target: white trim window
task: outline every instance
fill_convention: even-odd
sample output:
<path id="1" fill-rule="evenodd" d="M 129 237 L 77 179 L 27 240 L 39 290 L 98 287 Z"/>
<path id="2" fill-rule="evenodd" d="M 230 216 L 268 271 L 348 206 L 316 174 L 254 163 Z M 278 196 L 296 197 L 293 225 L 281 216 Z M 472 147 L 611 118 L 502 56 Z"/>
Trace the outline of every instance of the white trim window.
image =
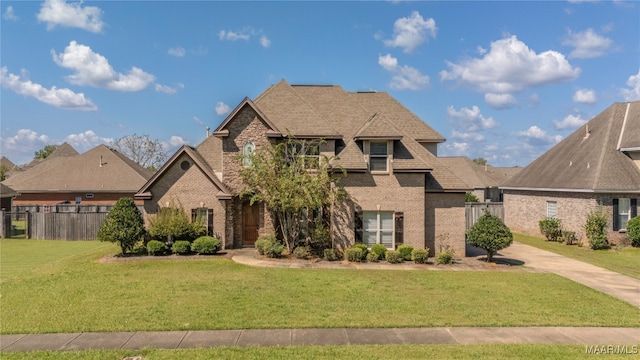
<path id="1" fill-rule="evenodd" d="M 251 157 L 254 154 L 255 150 L 255 145 L 251 142 L 245 142 L 243 146 L 243 166 L 248 167 L 252 166 L 253 165 Z"/>
<path id="2" fill-rule="evenodd" d="M 557 202 L 555 201 L 547 201 L 546 204 L 546 208 L 547 218 L 556 218 L 557 216 Z"/>
<path id="3" fill-rule="evenodd" d="M 617 222 L 619 230 L 626 230 L 628 222 L 631 218 L 631 198 L 618 198 L 618 210 L 616 215 L 618 218 L 618 222 Z"/>
<path id="4" fill-rule="evenodd" d="M 375 172 L 388 172 L 388 141 L 369 141 L 369 165 L 370 171 Z"/>
<path id="5" fill-rule="evenodd" d="M 394 249 L 394 213 L 390 211 L 363 211 L 363 243 L 370 247 L 375 244 L 381 244 L 390 249 Z"/>

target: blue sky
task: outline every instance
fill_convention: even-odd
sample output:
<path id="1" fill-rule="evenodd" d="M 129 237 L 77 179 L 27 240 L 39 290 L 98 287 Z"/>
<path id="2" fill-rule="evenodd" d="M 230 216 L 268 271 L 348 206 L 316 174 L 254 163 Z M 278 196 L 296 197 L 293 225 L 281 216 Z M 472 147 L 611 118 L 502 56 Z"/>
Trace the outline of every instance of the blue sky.
<path id="1" fill-rule="evenodd" d="M 1 1 L 1 153 L 17 164 L 27 163 L 43 145 L 68 142 L 80 152 L 129 134 L 147 135 L 162 142 L 170 154 L 183 144 L 196 145 L 204 139 L 207 125 L 214 129 L 244 97 L 254 98 L 272 84 L 284 79 L 291 84 L 338 84 L 348 91 L 374 90 L 388 92 L 447 139 L 439 148 L 439 155 L 461 155 L 486 158 L 495 166 L 524 166 L 614 102 L 640 100 L 640 3 L 612 1 L 462 2 L 253 2 L 83 1 L 46 0 L 41 2 Z"/>

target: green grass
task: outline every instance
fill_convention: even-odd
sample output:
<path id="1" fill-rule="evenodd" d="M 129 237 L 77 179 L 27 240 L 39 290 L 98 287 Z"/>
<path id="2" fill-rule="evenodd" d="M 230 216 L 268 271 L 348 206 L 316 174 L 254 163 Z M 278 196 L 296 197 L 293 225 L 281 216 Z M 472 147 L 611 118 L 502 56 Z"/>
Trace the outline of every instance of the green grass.
<path id="1" fill-rule="evenodd" d="M 620 250 L 613 249 L 605 250 L 591 250 L 586 243 L 582 248 L 574 245 L 569 246 L 562 243 L 545 241 L 547 239 L 519 234 L 514 234 L 514 240 L 521 243 L 529 245 L 558 254 L 588 263 L 620 273 L 640 279 L 640 248 L 626 247 Z"/>
<path id="2" fill-rule="evenodd" d="M 1 358 L 6 360 L 47 359 L 76 360 L 107 359 L 120 360 L 128 356 L 142 356 L 146 359 L 160 360 L 165 359 L 188 359 L 192 360 L 209 359 L 337 359 L 371 360 L 402 359 L 489 359 L 584 359 L 586 355 L 585 346 L 577 345 L 420 345 L 405 345 L 389 345 L 361 346 L 357 345 L 341 346 L 309 346 L 248 348 L 232 347 L 211 348 L 207 349 L 161 350 L 144 349 L 140 350 L 101 350 L 58 352 L 48 351 L 0 353 Z M 605 359 L 629 359 L 630 355 L 621 355 L 607 354 Z M 628 351 L 633 351 L 629 345 Z"/>
<path id="3" fill-rule="evenodd" d="M 87 248 L 72 250 L 79 242 L 47 241 L 16 244 L 17 240 L 1 240 L 2 255 L 0 313 L 2 333 L 24 333 L 266 328 L 408 327 L 475 326 L 640 326 L 640 310 L 626 303 L 556 275 L 522 272 L 402 271 L 387 271 L 253 268 L 219 258 L 180 261 L 164 260 L 149 260 L 103 263 L 95 261 L 106 253 L 117 253 L 116 246 L 94 242 L 84 243 Z M 55 252 L 61 256 L 59 261 L 48 255 Z M 11 269 L 12 276 L 5 279 L 5 269 Z M 29 262 L 30 269 L 18 266 Z"/>

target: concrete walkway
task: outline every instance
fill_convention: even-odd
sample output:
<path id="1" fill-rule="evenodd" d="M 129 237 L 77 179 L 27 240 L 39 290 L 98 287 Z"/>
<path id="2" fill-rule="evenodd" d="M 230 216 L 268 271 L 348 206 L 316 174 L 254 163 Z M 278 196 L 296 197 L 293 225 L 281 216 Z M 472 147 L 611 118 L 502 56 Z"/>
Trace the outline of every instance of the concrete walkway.
<path id="1" fill-rule="evenodd" d="M 455 327 L 449 328 L 334 329 L 293 329 L 237 330 L 187 331 L 147 332 L 70 333 L 54 334 L 0 335 L 1 351 L 24 351 L 43 350 L 60 351 L 98 349 L 140 349 L 145 348 L 178 349 L 202 347 L 235 346 L 239 347 L 254 346 L 338 345 L 399 344 L 565 344 L 588 345 L 638 345 L 640 341 L 640 328 L 602 328 L 598 327 L 578 328 L 554 327 L 487 328 L 477 327 Z"/>
<path id="2" fill-rule="evenodd" d="M 516 242 L 515 242 L 508 248 L 500 251 L 496 258 L 513 259 L 523 261 L 525 266 L 542 271 L 556 274 L 587 286 L 599 291 L 610 295 L 627 302 L 637 307 L 640 307 L 640 279 L 638 279 L 560 255 Z"/>

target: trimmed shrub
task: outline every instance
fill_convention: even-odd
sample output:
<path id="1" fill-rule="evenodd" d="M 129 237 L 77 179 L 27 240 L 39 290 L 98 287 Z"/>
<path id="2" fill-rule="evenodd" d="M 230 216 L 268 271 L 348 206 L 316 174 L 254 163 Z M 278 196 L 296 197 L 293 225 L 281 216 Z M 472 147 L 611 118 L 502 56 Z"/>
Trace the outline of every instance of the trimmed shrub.
<path id="1" fill-rule="evenodd" d="M 410 245 L 401 245 L 399 246 L 398 246 L 397 250 L 400 254 L 404 260 L 411 261 L 411 255 L 414 248 Z"/>
<path id="2" fill-rule="evenodd" d="M 436 264 L 453 264 L 454 252 L 451 248 L 447 250 L 439 253 L 436 257 Z"/>
<path id="3" fill-rule="evenodd" d="M 156 240 L 152 240 L 147 243 L 147 251 L 150 256 L 154 256 L 163 255 L 166 251 L 167 250 L 166 246 L 163 242 Z"/>
<path id="4" fill-rule="evenodd" d="M 221 245 L 220 240 L 214 237 L 207 236 L 203 236 L 196 239 L 191 245 L 191 249 L 194 253 L 201 254 L 215 254 L 221 249 Z"/>
<path id="5" fill-rule="evenodd" d="M 346 249 L 344 253 L 345 259 L 351 262 L 362 262 L 363 258 L 363 252 L 362 248 L 358 247 L 354 247 Z"/>
<path id="6" fill-rule="evenodd" d="M 564 242 L 567 245 L 572 245 L 576 243 L 577 241 L 576 232 L 574 231 L 563 231 L 562 234 L 562 241 L 560 242 Z"/>
<path id="7" fill-rule="evenodd" d="M 189 241 L 183 240 L 178 240 L 180 241 L 176 241 L 172 246 L 171 249 L 174 254 L 185 255 L 190 253 L 191 251 L 191 244 Z"/>
<path id="8" fill-rule="evenodd" d="M 353 245 L 352 248 L 359 248 L 362 250 L 362 254 L 361 259 L 363 261 L 365 260 L 367 255 L 369 252 L 368 246 L 365 244 L 361 243 L 357 243 Z"/>
<path id="9" fill-rule="evenodd" d="M 370 252 L 375 254 L 378 255 L 378 259 L 380 259 L 384 258 L 384 256 L 387 250 L 385 246 L 381 244 L 374 244 L 371 248 Z"/>
<path id="10" fill-rule="evenodd" d="M 554 217 L 548 217 L 544 219 L 539 221 L 539 227 L 540 231 L 545 237 L 549 241 L 558 241 L 561 236 L 561 221 Z"/>
<path id="11" fill-rule="evenodd" d="M 335 261 L 340 259 L 339 255 L 335 249 L 325 249 L 324 252 L 324 258 L 328 261 Z"/>
<path id="12" fill-rule="evenodd" d="M 311 257 L 312 255 L 311 251 L 311 247 L 307 246 L 299 246 L 294 249 L 293 253 L 294 257 L 298 258 L 299 259 L 307 259 Z"/>
<path id="13" fill-rule="evenodd" d="M 369 252 L 367 255 L 366 260 L 369 262 L 378 262 L 380 258 L 380 257 L 377 253 L 373 252 Z"/>
<path id="14" fill-rule="evenodd" d="M 120 246 L 123 255 L 132 250 L 137 242 L 145 235 L 144 222 L 142 215 L 135 204 L 133 199 L 128 197 L 123 197 L 118 200 L 115 205 L 106 217 L 98 232 L 97 236 L 100 241 L 106 241 L 116 243 Z"/>
<path id="15" fill-rule="evenodd" d="M 589 241 L 590 248 L 594 250 L 605 249 L 609 247 L 607 239 L 606 226 L 607 228 L 607 220 L 606 216 L 602 212 L 600 208 L 599 210 L 590 212 L 587 218 L 585 225 L 585 230 L 586 236 Z"/>
<path id="16" fill-rule="evenodd" d="M 485 213 L 467 232 L 467 236 L 468 244 L 484 249 L 487 253 L 487 261 L 491 262 L 496 252 L 509 246 L 510 246 L 513 241 L 513 236 L 511 232 L 501 219 L 486 212 Z"/>
<path id="17" fill-rule="evenodd" d="M 398 251 L 392 250 L 390 250 L 385 253 L 385 258 L 388 263 L 396 264 L 397 263 L 402 263 L 404 260 L 403 256 Z"/>
<path id="18" fill-rule="evenodd" d="M 417 264 L 427 264 L 429 254 L 429 250 L 428 248 L 426 249 L 414 249 L 411 254 L 411 260 L 415 262 Z"/>
<path id="19" fill-rule="evenodd" d="M 627 226 L 627 235 L 631 241 L 631 245 L 634 247 L 640 247 L 640 215 L 629 220 Z"/>
<path id="20" fill-rule="evenodd" d="M 260 254 L 270 258 L 277 258 L 281 256 L 285 246 L 276 238 L 275 234 L 269 234 L 267 235 L 263 235 L 258 238 L 255 243 L 255 246 L 259 253 Z"/>

